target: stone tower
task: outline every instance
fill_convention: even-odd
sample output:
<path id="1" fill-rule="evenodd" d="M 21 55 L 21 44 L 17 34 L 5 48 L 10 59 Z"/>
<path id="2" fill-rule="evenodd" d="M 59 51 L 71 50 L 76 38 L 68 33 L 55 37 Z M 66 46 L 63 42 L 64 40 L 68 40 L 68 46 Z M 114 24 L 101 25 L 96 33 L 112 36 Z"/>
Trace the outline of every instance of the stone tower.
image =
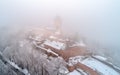
<path id="1" fill-rule="evenodd" d="M 61 26 L 62 22 L 60 16 L 56 16 L 54 20 L 54 25 L 56 29 L 56 31 L 61 33 Z"/>

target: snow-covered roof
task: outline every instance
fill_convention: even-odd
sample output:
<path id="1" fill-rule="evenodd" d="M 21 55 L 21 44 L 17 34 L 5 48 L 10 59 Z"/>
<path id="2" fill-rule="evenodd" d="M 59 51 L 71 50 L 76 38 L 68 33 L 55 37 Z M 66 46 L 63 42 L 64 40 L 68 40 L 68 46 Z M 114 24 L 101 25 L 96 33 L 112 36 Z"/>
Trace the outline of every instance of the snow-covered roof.
<path id="1" fill-rule="evenodd" d="M 101 60 L 106 61 L 107 61 L 107 58 L 103 57 L 104 56 L 95 55 L 93 56 Z"/>
<path id="2" fill-rule="evenodd" d="M 59 50 L 62 49 L 66 48 L 65 47 L 65 44 L 58 41 L 54 41 L 46 40 L 44 43 L 44 44 L 52 47 Z"/>
<path id="3" fill-rule="evenodd" d="M 89 57 L 83 60 L 82 60 L 83 57 L 79 56 L 78 57 L 76 56 L 76 57 L 71 58 L 71 60 L 69 61 L 70 65 L 76 64 L 78 62 L 82 63 L 83 64 L 91 68 L 91 69 L 96 70 L 101 73 L 102 75 L 120 75 L 118 72 L 110 66 L 105 64 L 104 63 L 91 57 Z M 102 58 L 101 56 L 99 56 L 100 58 Z M 98 56 L 97 57 L 98 57 Z"/>
<path id="4" fill-rule="evenodd" d="M 58 39 L 54 36 L 49 36 L 50 39 Z"/>
<path id="5" fill-rule="evenodd" d="M 83 75 L 81 74 L 76 70 L 74 70 L 74 71 L 67 74 L 68 75 Z"/>
<path id="6" fill-rule="evenodd" d="M 78 42 L 77 42 L 71 46 L 70 47 L 78 46 L 85 47 L 87 45 L 82 41 Z"/>
<path id="7" fill-rule="evenodd" d="M 104 75 L 120 75 L 120 74 L 110 67 L 111 66 L 106 65 L 103 63 L 99 61 L 92 58 L 89 58 L 85 60 L 81 63 L 83 63 L 88 66 L 94 69 L 96 69 L 96 70 Z"/>

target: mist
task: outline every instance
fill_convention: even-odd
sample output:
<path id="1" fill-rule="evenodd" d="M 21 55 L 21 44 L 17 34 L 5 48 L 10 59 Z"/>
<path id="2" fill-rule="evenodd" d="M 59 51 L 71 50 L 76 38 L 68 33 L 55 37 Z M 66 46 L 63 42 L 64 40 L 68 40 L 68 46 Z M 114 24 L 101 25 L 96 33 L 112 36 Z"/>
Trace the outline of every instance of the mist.
<path id="1" fill-rule="evenodd" d="M 118 63 L 120 62 L 119 58 L 120 46 L 120 22 L 120 1 L 118 0 L 87 0 L 89 1 L 83 0 L 8 0 L 10 1 L 4 0 L 0 0 L 0 38 L 1 50 L 4 43 L 7 42 L 6 40 L 13 35 L 25 28 L 30 27 L 50 26 L 53 26 L 54 19 L 56 15 L 59 15 L 61 17 L 62 21 L 62 29 L 70 33 L 73 32 L 78 32 L 79 34 L 84 36 L 92 41 L 99 43 L 103 46 L 109 50 L 108 53 L 112 53 L 112 55 L 110 54 L 112 58 L 117 60 L 117 64 Z"/>

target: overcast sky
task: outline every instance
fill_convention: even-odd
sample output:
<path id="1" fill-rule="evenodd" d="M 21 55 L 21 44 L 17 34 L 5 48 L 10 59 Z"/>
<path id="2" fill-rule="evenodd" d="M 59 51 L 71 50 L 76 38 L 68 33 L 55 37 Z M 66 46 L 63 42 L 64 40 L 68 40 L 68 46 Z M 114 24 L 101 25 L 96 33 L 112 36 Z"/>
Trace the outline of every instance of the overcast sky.
<path id="1" fill-rule="evenodd" d="M 68 29 L 66 30 L 77 32 L 96 41 L 96 40 L 103 44 L 114 47 L 118 49 L 120 49 L 119 46 L 120 48 L 120 0 L 0 0 L 0 26 L 4 26 L 21 25 L 52 25 L 54 17 L 57 15 L 61 16 L 62 20 L 62 26 L 64 29 L 64 27 Z"/>

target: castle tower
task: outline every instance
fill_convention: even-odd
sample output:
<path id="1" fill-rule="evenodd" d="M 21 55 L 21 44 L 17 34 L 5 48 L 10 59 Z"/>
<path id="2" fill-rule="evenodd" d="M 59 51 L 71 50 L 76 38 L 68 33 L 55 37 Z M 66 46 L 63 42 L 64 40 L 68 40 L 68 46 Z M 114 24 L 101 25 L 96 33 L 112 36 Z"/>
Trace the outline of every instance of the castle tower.
<path id="1" fill-rule="evenodd" d="M 60 16 L 56 16 L 54 20 L 54 25 L 56 29 L 57 32 L 61 33 L 61 26 L 62 22 Z"/>

